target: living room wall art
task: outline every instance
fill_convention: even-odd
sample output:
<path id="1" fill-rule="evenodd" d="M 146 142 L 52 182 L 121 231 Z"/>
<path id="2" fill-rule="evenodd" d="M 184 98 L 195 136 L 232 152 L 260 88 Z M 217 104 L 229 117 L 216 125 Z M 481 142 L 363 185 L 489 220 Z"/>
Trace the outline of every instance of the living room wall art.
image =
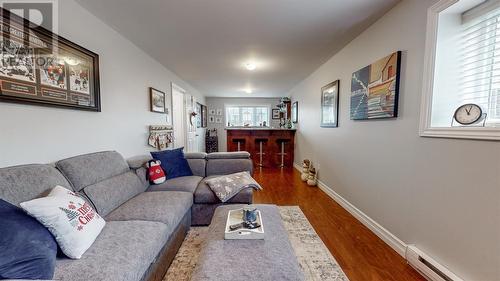
<path id="1" fill-rule="evenodd" d="M 298 123 L 298 103 L 297 101 L 292 104 L 291 113 L 291 118 L 293 123 Z"/>
<path id="2" fill-rule="evenodd" d="M 99 73 L 99 56 L 92 52 L 18 16 L 0 8 L 0 101 L 63 107 L 93 111 L 101 111 L 100 100 Z"/>
<path id="3" fill-rule="evenodd" d="M 207 122 L 208 118 L 207 115 L 208 111 L 207 106 L 203 105 L 202 106 L 202 128 L 206 128 L 207 126 Z"/>
<path id="4" fill-rule="evenodd" d="M 398 111 L 399 82 L 400 78 L 401 56 L 401 52 L 398 51 L 363 68 L 353 73 L 351 81 L 351 106 L 350 115 L 352 120 L 364 120 L 371 119 L 392 118 L 397 117 Z"/>
<path id="5" fill-rule="evenodd" d="M 321 88 L 321 127 L 338 127 L 339 100 L 339 93 L 340 79 L 330 83 Z"/>
<path id="6" fill-rule="evenodd" d="M 196 126 L 197 128 L 201 128 L 202 126 L 202 117 L 203 119 L 202 112 L 202 105 L 200 103 L 196 102 L 196 106 L 195 110 L 197 115 L 196 116 Z"/>

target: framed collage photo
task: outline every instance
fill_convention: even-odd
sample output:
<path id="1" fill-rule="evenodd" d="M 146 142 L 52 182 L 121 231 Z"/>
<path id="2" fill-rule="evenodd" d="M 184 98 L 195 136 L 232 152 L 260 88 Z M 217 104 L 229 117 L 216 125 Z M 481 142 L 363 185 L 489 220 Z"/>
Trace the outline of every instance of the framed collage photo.
<path id="1" fill-rule="evenodd" d="M 337 80 L 321 88 L 321 127 L 338 127 L 339 105 L 339 85 L 341 81 Z"/>
<path id="2" fill-rule="evenodd" d="M 67 40 L 4 9 L 0 8 L 0 62 L 0 101 L 54 106 L 93 111 L 101 111 L 99 78 L 99 56 L 95 53 Z"/>

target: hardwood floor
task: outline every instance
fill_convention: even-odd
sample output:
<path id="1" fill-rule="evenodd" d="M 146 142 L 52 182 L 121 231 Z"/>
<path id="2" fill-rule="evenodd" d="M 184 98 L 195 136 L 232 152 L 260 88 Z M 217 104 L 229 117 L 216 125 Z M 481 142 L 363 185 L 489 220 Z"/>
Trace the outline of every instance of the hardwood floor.
<path id="1" fill-rule="evenodd" d="M 351 281 L 392 280 L 396 281 L 415 280 L 426 280 L 408 265 L 404 259 L 326 194 L 317 187 L 310 187 L 301 181 L 299 172 L 294 169 L 256 169 L 254 177 L 263 187 L 264 191 L 254 192 L 254 203 L 274 204 L 284 206 L 298 205 L 311 223 L 316 231 L 340 265 Z"/>

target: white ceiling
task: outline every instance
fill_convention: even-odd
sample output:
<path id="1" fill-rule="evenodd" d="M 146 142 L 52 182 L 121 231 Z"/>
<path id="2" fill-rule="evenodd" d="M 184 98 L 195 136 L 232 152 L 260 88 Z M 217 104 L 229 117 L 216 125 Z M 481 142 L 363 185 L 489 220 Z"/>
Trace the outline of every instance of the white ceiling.
<path id="1" fill-rule="evenodd" d="M 250 96 L 261 97 L 283 96 L 294 86 L 302 80 L 398 2 L 400 0 L 141 0 L 76 0 L 84 7 L 111 26 L 157 60 L 207 96 L 246 97 Z M 250 72 L 244 68 L 244 63 L 253 59 L 258 65 L 256 71 Z M 245 88 L 252 88 L 253 94 L 244 93 Z"/>

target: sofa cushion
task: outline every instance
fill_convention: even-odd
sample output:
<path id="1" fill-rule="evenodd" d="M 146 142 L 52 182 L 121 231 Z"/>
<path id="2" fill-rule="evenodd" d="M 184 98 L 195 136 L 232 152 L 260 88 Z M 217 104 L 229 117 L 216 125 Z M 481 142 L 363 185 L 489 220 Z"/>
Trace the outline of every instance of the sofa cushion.
<path id="1" fill-rule="evenodd" d="M 157 185 L 151 185 L 146 191 L 180 191 L 189 192 L 193 194 L 198 186 L 198 185 L 203 178 L 199 176 L 187 176 L 185 177 L 180 177 L 168 180 L 161 184 Z"/>
<path id="2" fill-rule="evenodd" d="M 167 225 L 170 231 L 174 230 L 187 212 L 189 211 L 193 203 L 193 195 L 187 192 L 167 191 L 159 191 L 157 192 L 148 192 L 142 193 L 131 199 L 109 214 L 105 219 L 109 221 L 117 221 L 140 220 L 161 222 Z"/>
<path id="3" fill-rule="evenodd" d="M 71 186 L 64 176 L 54 167 L 50 165 L 40 164 L 33 164 L 31 165 L 27 165 L 4 168 L 0 169 L 0 197 L 11 204 L 18 205 L 22 202 L 30 200 L 48 194 L 52 188 L 58 185 L 70 188 Z"/>
<path id="4" fill-rule="evenodd" d="M 253 162 L 249 159 L 209 159 L 207 162 L 206 176 L 219 175 L 226 175 L 235 173 L 239 172 L 248 171 L 251 175 L 253 172 Z"/>
<path id="5" fill-rule="evenodd" d="M 191 170 L 193 175 L 201 177 L 205 177 L 206 175 L 206 162 L 208 162 L 204 159 L 191 159 L 187 158 L 187 161 Z"/>
<path id="6" fill-rule="evenodd" d="M 85 200 L 72 191 L 60 186 L 56 186 L 46 197 L 34 199 L 20 204 L 23 209 L 47 228 L 51 232 L 58 244 L 64 254 L 69 257 L 75 259 L 79 259 L 92 244 L 95 240 L 105 225 L 105 222 Z"/>
<path id="7" fill-rule="evenodd" d="M 219 176 L 209 176 L 200 182 L 194 194 L 194 202 L 198 204 L 208 204 L 221 203 L 221 201 L 215 194 L 211 188 L 206 184 L 205 179 L 213 179 Z M 225 203 L 252 203 L 253 197 L 253 192 L 252 188 L 246 188 L 241 191 L 233 197 Z"/>
<path id="8" fill-rule="evenodd" d="M 65 258 L 57 259 L 54 280 L 70 280 L 74 281 L 103 280 L 137 281 L 141 279 L 149 267 L 153 262 L 166 242 L 168 238 L 169 233 L 166 225 L 158 222 L 140 221 L 109 221 L 94 243 L 80 260 L 72 260 Z"/>
<path id="9" fill-rule="evenodd" d="M 160 160 L 162 169 L 164 170 L 168 179 L 185 176 L 192 176 L 193 174 L 187 161 L 184 156 L 183 149 L 183 147 L 178 149 L 166 150 L 158 152 L 151 152 L 152 157 L 156 160 Z"/>
<path id="10" fill-rule="evenodd" d="M 38 221 L 27 214 L 20 208 L 0 199 L 0 279 L 52 279 L 54 272 L 57 250 L 57 244 L 50 232 L 42 225 Z"/>
<path id="11" fill-rule="evenodd" d="M 130 171 L 123 174 L 104 180 L 92 185 L 85 187 L 84 192 L 93 203 L 98 213 L 105 216 L 113 210 L 131 198 L 145 190 L 145 186 L 133 171 Z"/>
<path id="12" fill-rule="evenodd" d="M 104 180 L 124 173 L 129 171 L 129 166 L 122 156 L 118 152 L 112 151 L 105 152 L 100 152 L 78 156 L 58 161 L 56 164 L 57 168 L 66 176 L 73 186 L 76 191 L 79 191 L 84 188 Z"/>

